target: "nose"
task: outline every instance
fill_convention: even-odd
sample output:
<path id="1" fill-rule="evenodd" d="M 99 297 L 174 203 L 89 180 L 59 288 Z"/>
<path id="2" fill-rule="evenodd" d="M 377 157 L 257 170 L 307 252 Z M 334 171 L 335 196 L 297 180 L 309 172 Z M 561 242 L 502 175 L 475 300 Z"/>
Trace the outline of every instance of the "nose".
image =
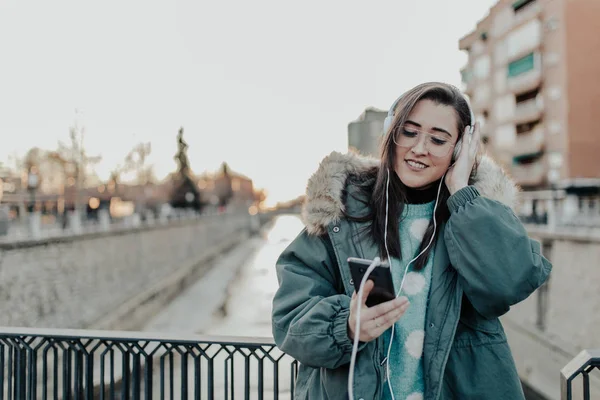
<path id="1" fill-rule="evenodd" d="M 427 136 L 422 134 L 419 134 L 417 138 L 417 142 L 415 144 L 411 149 L 411 152 L 417 155 L 422 155 L 427 154 L 427 150 L 426 145 Z"/>

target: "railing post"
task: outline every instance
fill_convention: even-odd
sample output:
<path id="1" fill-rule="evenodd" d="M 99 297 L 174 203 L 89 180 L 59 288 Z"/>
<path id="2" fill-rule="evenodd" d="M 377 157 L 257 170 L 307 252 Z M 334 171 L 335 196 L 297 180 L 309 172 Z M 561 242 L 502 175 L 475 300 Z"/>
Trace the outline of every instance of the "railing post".
<path id="1" fill-rule="evenodd" d="M 574 379 L 581 374 L 583 375 L 584 393 L 584 400 L 590 400 L 589 372 L 598 367 L 600 367 L 600 350 L 585 350 L 580 353 L 561 370 L 561 400 L 572 400 L 573 396 L 572 389 L 572 384 Z"/>

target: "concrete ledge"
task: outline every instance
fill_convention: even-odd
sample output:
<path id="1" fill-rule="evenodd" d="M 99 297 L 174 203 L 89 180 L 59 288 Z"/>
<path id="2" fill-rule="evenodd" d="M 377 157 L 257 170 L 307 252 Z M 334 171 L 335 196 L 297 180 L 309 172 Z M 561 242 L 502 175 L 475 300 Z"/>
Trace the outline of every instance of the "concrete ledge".
<path id="1" fill-rule="evenodd" d="M 203 276 L 210 268 L 210 263 L 214 258 L 236 246 L 250 237 L 247 232 L 241 232 L 207 251 L 201 258 L 181 268 L 165 279 L 147 290 L 137 295 L 112 312 L 104 318 L 90 325 L 87 329 L 112 330 L 138 330 L 154 315 L 174 299 L 184 290 Z"/>
<path id="2" fill-rule="evenodd" d="M 21 240 L 4 242 L 0 240 L 0 250 L 8 250 L 23 249 L 60 243 L 65 243 L 107 237 L 129 235 L 147 231 L 167 229 L 177 227 L 196 224 L 203 221 L 210 221 L 221 218 L 227 215 L 236 215 L 238 214 L 225 213 L 217 215 L 203 215 L 195 218 L 184 220 L 170 220 L 165 223 L 158 221 L 153 224 L 140 225 L 135 227 L 119 226 L 112 226 L 110 230 L 105 231 L 100 229 L 86 232 L 85 231 L 78 234 L 68 233 L 64 235 L 46 237 L 42 238 L 25 238 Z"/>
<path id="3" fill-rule="evenodd" d="M 587 243 L 600 243 L 600 229 L 591 227 L 570 227 L 566 226 L 562 227 L 550 228 L 546 226 L 542 226 L 530 224 L 523 224 L 530 235 L 541 239 L 562 240 Z"/>

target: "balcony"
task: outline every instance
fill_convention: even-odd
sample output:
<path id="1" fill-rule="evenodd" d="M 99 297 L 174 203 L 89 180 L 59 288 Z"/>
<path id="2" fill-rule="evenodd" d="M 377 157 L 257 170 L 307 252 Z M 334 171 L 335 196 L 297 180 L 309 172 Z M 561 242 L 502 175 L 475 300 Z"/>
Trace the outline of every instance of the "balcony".
<path id="1" fill-rule="evenodd" d="M 546 174 L 547 170 L 544 158 L 541 158 L 531 163 L 525 164 L 513 164 L 510 168 L 510 173 L 518 185 L 523 186 L 539 186 L 546 182 Z"/>
<path id="2" fill-rule="evenodd" d="M 519 124 L 528 122 L 535 121 L 541 118 L 543 113 L 543 108 L 541 104 L 534 98 L 534 99 L 527 100 L 516 104 L 514 118 L 514 123 Z"/>
<path id="3" fill-rule="evenodd" d="M 531 20 L 541 15 L 542 8 L 538 1 L 533 1 L 516 11 L 513 22 L 513 26 L 517 26 L 523 23 Z"/>
<path id="4" fill-rule="evenodd" d="M 543 148 L 544 142 L 544 130 L 541 126 L 536 128 L 529 132 L 517 134 L 515 145 L 512 147 L 511 151 L 513 156 L 518 156 L 526 154 L 533 154 L 541 152 Z"/>
<path id="5" fill-rule="evenodd" d="M 520 93 L 535 89 L 537 87 L 541 85 L 542 79 L 542 73 L 541 69 L 538 63 L 538 66 L 528 71 L 515 76 L 509 77 L 507 80 L 507 85 L 509 89 L 512 93 Z"/>

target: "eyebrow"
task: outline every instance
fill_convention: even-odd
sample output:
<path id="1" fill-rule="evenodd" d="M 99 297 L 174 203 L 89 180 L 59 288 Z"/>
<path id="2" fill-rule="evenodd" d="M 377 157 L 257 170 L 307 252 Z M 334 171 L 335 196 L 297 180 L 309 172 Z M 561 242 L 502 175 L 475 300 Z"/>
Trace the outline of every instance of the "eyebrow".
<path id="1" fill-rule="evenodd" d="M 433 131 L 444 133 L 450 137 L 452 138 L 452 136 L 447 130 L 437 127 L 433 127 L 432 130 Z M 404 122 L 415 126 L 419 128 L 423 127 L 422 126 L 422 125 L 411 120 L 407 120 Z"/>

